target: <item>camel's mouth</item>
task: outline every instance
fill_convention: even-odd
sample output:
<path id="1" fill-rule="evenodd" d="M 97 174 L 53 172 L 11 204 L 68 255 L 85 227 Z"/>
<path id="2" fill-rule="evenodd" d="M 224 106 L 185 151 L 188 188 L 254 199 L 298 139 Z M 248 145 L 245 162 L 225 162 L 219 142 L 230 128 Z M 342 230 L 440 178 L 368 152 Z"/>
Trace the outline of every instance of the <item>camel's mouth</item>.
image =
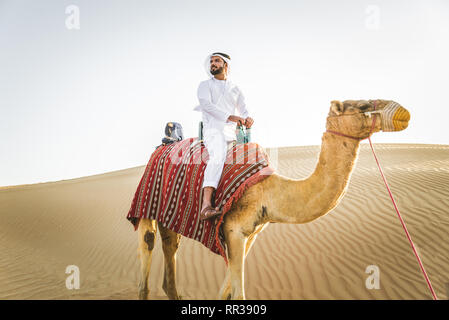
<path id="1" fill-rule="evenodd" d="M 393 125 L 395 129 L 395 131 L 400 131 L 405 129 L 409 126 L 408 125 L 410 119 L 410 115 L 409 111 L 402 107 L 400 107 L 394 115 L 393 118 Z"/>
<path id="2" fill-rule="evenodd" d="M 400 131 L 406 129 L 408 125 L 410 118 L 410 112 L 398 104 L 392 101 L 385 107 L 382 113 L 382 131 Z"/>

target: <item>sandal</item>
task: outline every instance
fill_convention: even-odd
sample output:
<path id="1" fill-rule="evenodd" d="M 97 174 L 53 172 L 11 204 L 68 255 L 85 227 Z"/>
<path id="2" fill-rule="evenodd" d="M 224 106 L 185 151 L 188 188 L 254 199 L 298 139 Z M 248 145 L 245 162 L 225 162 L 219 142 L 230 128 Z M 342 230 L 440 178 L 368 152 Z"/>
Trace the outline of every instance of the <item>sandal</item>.
<path id="1" fill-rule="evenodd" d="M 201 221 L 205 220 L 221 215 L 221 213 L 223 212 L 219 211 L 211 206 L 207 206 L 201 211 L 200 215 L 200 219 Z"/>

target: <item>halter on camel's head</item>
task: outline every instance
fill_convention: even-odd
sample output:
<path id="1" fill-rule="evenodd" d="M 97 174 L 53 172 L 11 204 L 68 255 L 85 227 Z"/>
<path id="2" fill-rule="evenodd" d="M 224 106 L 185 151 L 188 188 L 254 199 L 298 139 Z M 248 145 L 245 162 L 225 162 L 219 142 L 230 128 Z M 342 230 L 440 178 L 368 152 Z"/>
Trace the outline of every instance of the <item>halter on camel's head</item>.
<path id="1" fill-rule="evenodd" d="M 326 125 L 326 132 L 356 140 L 362 140 L 370 137 L 372 133 L 380 131 L 388 132 L 404 130 L 408 125 L 410 118 L 410 113 L 404 108 L 396 102 L 389 100 L 357 100 L 347 100 L 342 102 L 338 101 L 332 101 Z"/>

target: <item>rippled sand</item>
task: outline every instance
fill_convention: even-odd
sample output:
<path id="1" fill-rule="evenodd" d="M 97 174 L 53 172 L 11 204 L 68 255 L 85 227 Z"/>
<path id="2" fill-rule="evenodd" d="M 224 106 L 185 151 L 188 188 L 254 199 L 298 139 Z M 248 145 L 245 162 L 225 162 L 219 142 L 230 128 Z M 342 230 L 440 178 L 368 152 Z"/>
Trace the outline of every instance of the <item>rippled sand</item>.
<path id="1" fill-rule="evenodd" d="M 136 299 L 139 273 L 139 262 L 137 256 L 137 234 L 125 217 L 145 166 L 71 180 L 0 188 L 0 299 Z M 309 224 L 297 225 L 272 224 L 261 233 L 248 256 L 245 266 L 245 282 L 247 299 L 431 299 L 430 293 L 386 190 L 368 145 L 364 144 L 347 193 L 338 207 L 327 215 Z M 404 219 L 439 298 L 448 300 L 449 276 L 449 145 L 376 144 L 375 148 Z M 215 299 L 225 274 L 225 261 L 194 240 L 183 238 L 178 253 L 178 293 L 187 299 Z M 319 146 L 277 148 L 279 173 L 294 178 L 305 178 L 313 171 L 319 152 Z M 163 257 L 159 238 L 154 253 L 150 279 L 151 297 L 155 299 L 167 299 L 162 290 Z M 79 266 L 81 279 L 80 290 L 67 290 L 65 283 L 68 276 L 65 272 L 68 265 Z M 366 289 L 365 282 L 370 275 L 364 272 L 369 265 L 378 266 L 380 273 L 380 289 Z M 268 149 L 271 155 L 276 149 Z"/>

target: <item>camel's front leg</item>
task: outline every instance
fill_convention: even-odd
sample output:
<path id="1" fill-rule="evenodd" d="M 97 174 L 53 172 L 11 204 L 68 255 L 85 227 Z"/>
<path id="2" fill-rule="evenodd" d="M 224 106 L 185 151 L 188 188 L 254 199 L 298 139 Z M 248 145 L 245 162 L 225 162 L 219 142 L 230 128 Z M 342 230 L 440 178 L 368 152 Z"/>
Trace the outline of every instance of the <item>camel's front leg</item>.
<path id="1" fill-rule="evenodd" d="M 244 283 L 244 266 L 245 246 L 247 239 L 239 229 L 225 228 L 225 233 L 226 241 L 228 248 L 229 265 L 228 267 L 230 275 L 231 291 L 231 299 L 236 300 L 245 300 Z"/>
<path id="2" fill-rule="evenodd" d="M 225 300 L 229 300 L 231 297 L 231 273 L 230 268 L 228 265 L 226 272 L 225 278 L 221 287 L 219 295 L 219 299 Z M 247 256 L 257 236 L 255 233 L 250 236 L 249 236 L 247 241 L 246 241 L 244 258 L 246 259 Z"/>
<path id="3" fill-rule="evenodd" d="M 159 231 L 161 235 L 163 251 L 164 253 L 164 272 L 163 289 L 167 295 L 169 299 L 174 300 L 178 300 L 180 299 L 177 292 L 176 283 L 176 252 L 179 246 L 181 235 L 178 234 L 166 228 L 159 222 Z"/>
<path id="4" fill-rule="evenodd" d="M 229 266 L 228 266 L 226 271 L 226 275 L 219 293 L 219 299 L 228 300 L 231 298 L 231 275 Z M 252 247 L 258 235 L 268 224 L 268 223 L 261 225 L 257 228 L 256 228 L 255 232 L 251 234 L 248 238 L 246 242 L 245 249 L 244 259 L 246 259 L 248 254 Z"/>

